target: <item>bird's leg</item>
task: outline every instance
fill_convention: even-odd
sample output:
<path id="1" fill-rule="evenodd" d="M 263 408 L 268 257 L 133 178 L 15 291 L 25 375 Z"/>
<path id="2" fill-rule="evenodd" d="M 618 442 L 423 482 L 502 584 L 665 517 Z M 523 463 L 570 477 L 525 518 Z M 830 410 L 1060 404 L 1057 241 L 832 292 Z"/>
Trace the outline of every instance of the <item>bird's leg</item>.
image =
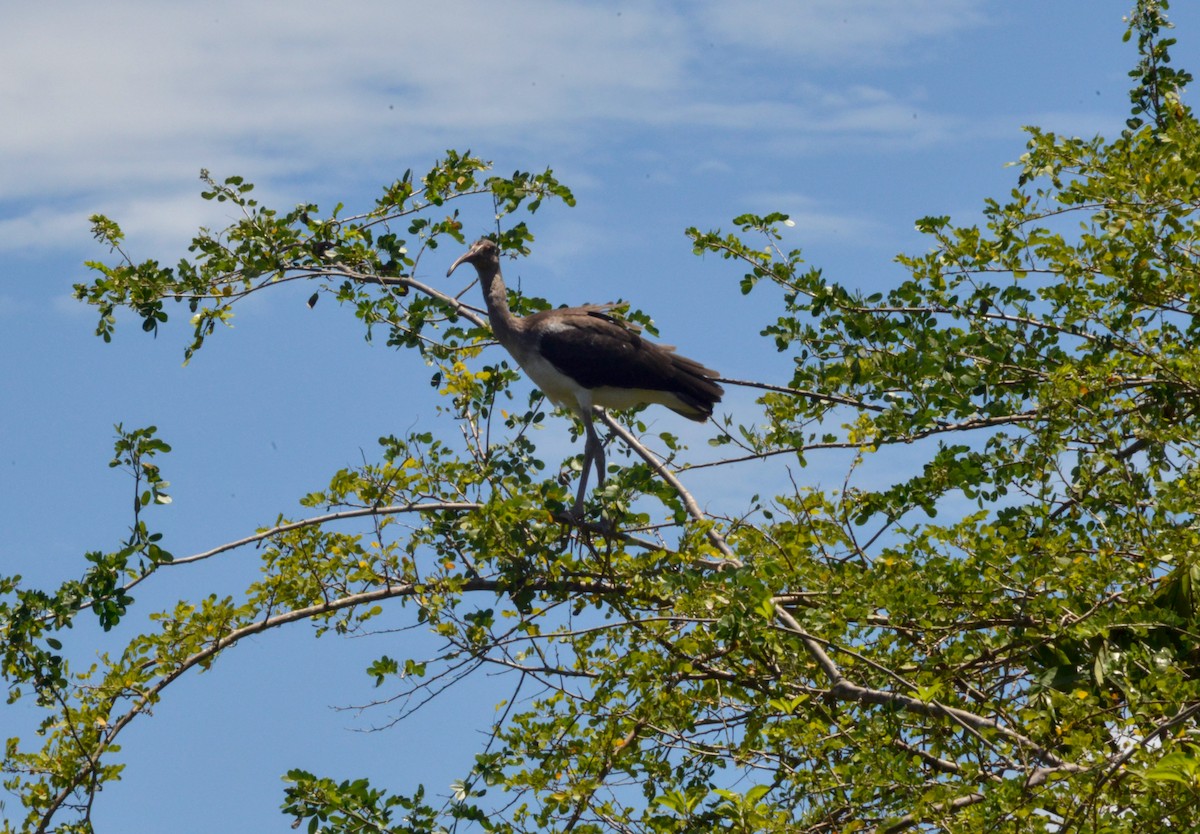
<path id="1" fill-rule="evenodd" d="M 595 432 L 593 423 L 589 419 L 589 426 L 592 430 L 592 435 L 593 449 L 592 460 L 597 476 L 597 487 L 603 486 L 606 478 L 606 460 L 604 446 L 599 437 Z"/>
<path id="2" fill-rule="evenodd" d="M 584 419 L 585 434 L 586 436 L 581 476 L 573 512 L 574 516 L 581 519 L 583 515 L 583 507 L 591 466 L 596 465 L 599 484 L 602 485 L 604 480 L 604 451 L 594 427 L 591 414 L 587 414 Z"/>

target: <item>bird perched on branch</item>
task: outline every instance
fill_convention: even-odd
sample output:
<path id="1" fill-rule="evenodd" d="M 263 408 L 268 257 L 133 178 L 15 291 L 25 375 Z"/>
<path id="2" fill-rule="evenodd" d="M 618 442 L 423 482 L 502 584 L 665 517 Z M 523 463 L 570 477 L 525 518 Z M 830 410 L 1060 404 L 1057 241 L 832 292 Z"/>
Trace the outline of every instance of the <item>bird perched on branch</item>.
<path id="1" fill-rule="evenodd" d="M 605 453 L 593 424 L 594 407 L 623 409 L 650 403 L 660 404 L 697 423 L 707 421 L 724 392 L 716 372 L 675 352 L 672 346 L 656 344 L 644 339 L 633 327 L 607 314 L 612 305 L 591 305 L 547 310 L 524 317 L 515 316 L 510 310 L 500 268 L 500 251 L 496 242 L 485 237 L 475 242 L 448 270 L 447 277 L 465 262 L 473 265 L 479 274 L 490 323 L 496 339 L 552 402 L 572 412 L 583 424 L 586 435 L 582 474 L 573 510 L 574 517 L 581 518 L 590 465 L 595 467 L 599 484 L 605 481 Z"/>

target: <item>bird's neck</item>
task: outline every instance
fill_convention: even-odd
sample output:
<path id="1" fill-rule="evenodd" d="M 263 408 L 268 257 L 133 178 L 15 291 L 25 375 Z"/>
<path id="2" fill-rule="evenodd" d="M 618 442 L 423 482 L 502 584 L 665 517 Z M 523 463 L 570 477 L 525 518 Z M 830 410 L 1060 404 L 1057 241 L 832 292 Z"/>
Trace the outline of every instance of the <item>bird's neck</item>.
<path id="1" fill-rule="evenodd" d="M 482 277 L 485 301 L 491 326 L 497 341 L 515 356 L 520 352 L 521 344 L 518 335 L 522 328 L 522 319 L 514 316 L 509 307 L 506 287 L 500 275 L 498 271 L 494 275 Z"/>

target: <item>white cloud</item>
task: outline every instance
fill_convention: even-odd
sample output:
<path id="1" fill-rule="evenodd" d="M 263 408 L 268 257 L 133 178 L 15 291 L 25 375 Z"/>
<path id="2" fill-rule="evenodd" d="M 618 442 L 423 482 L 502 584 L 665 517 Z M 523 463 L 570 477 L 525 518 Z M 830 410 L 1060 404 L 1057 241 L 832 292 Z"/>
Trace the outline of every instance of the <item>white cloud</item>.
<path id="1" fill-rule="evenodd" d="M 954 120 L 919 108 L 894 91 L 849 83 L 843 67 L 863 63 L 865 54 L 893 56 L 916 40 L 980 23 L 975 0 L 926 0 L 904 6 L 872 0 L 847 9 L 831 0 L 802 3 L 756 0 L 749 5 L 656 3 L 616 8 L 602 3 L 568 4 L 534 0 L 501 5 L 475 0 L 451 6 L 368 1 L 349 7 L 309 0 L 247 4 L 232 0 L 186 5 L 119 0 L 105 5 L 66 0 L 50 6 L 17 6 L 5 13 L 11 44 L 0 56 L 0 115 L 17 128 L 0 133 L 0 156 L 6 160 L 0 203 L 9 202 L 8 220 L 0 221 L 0 251 L 51 245 L 69 231 L 83 239 L 88 214 L 99 210 L 119 220 L 128 232 L 178 245 L 207 207 L 196 198 L 199 167 L 292 188 L 303 178 L 306 197 L 335 181 L 340 188 L 367 169 L 372 180 L 394 160 L 397 171 L 451 147 L 475 149 L 493 157 L 517 148 L 522 159 L 579 160 L 620 153 L 621 141 L 638 131 L 669 132 L 687 131 L 689 145 L 703 146 L 702 130 L 737 139 L 743 147 L 790 159 L 830 143 L 890 141 L 904 147 L 944 141 L 959 129 Z M 584 187 L 593 170 L 578 162 L 574 185 Z M 732 74 L 721 63 L 732 57 L 747 64 Z M 770 79 L 763 87 L 745 87 L 749 78 Z M 829 77 L 812 74 L 811 64 L 820 63 Z"/>
<path id="2" fill-rule="evenodd" d="M 50 302 L 52 308 L 58 315 L 74 318 L 95 318 L 96 314 L 93 308 L 69 294 L 64 294 L 55 295 Z M 129 315 L 119 310 L 118 316 L 125 317 Z"/>
<path id="3" fill-rule="evenodd" d="M 245 4 L 228 2 L 188 6 L 135 3 L 94 4 L 67 2 L 45 9 L 11 10 L 5 23 L 13 41 L 0 58 L 0 110 L 22 126 L 0 135 L 0 150 L 17 176 L 6 178 L 0 198 L 175 176 L 183 159 L 189 171 L 206 164 L 215 167 L 233 155 L 246 154 L 278 171 L 309 169 L 323 159 L 395 146 L 422 153 L 497 130 L 507 139 L 544 123 L 610 116 L 637 106 L 638 100 L 678 85 L 683 60 L 669 20 L 657 21 L 648 9 L 617 15 L 606 9 L 531 2 L 513 8 L 474 3 L 439 6 L 373 2 L 348 8 L 315 2 Z"/>
<path id="4" fill-rule="evenodd" d="M 129 250 L 130 257 L 136 260 L 166 257 L 159 252 L 183 252 L 200 226 L 222 229 L 237 219 L 236 210 L 227 204 L 204 201 L 199 197 L 201 183 L 193 176 L 186 181 L 186 186 L 173 191 L 162 190 L 103 202 L 96 211 L 118 221 L 128 241 L 136 241 L 136 250 Z"/>
<path id="5" fill-rule="evenodd" d="M 706 42 L 752 50 L 775 49 L 784 63 L 855 60 L 864 52 L 883 54 L 923 37 L 976 23 L 975 3 L 930 0 L 917 4 L 864 3 L 847 10 L 829 0 L 799 5 L 761 0 L 749 7 L 714 2 L 686 8 L 663 3 L 615 10 L 604 4 L 562 4 L 539 0 L 500 6 L 476 1 L 447 6 L 367 2 L 350 7 L 314 2 L 244 4 L 233 0 L 192 5 L 122 2 L 95 4 L 80 1 L 12 8 L 5 15 L 11 43 L 0 57 L 0 113 L 19 128 L 0 135 L 0 151 L 11 166 L 0 199 L 191 176 L 200 165 L 232 171 L 249 158 L 258 172 L 305 172 L 343 156 L 391 152 L 423 155 L 450 145 L 567 140 L 596 120 L 697 124 L 735 129 L 749 124 L 820 128 L 810 112 L 777 100 L 744 104 L 729 90 L 713 98 L 721 67 L 705 65 Z"/>
<path id="6" fill-rule="evenodd" d="M 726 175 L 734 173 L 735 169 L 727 162 L 719 159 L 711 158 L 702 161 L 694 167 L 693 173 L 700 176 L 721 175 Z"/>
<path id="7" fill-rule="evenodd" d="M 848 214 L 822 205 L 812 198 L 805 195 L 791 192 L 756 192 L 743 197 L 740 202 L 751 212 L 762 213 L 778 211 L 788 215 L 795 225 L 785 233 L 790 237 L 794 237 L 801 241 L 818 239 L 835 241 L 843 243 L 868 244 L 885 239 L 889 230 L 886 225 L 862 213 Z"/>
<path id="8" fill-rule="evenodd" d="M 647 118 L 658 123 L 690 125 L 745 132 L 763 147 L 792 157 L 807 149 L 827 148 L 832 141 L 843 147 L 846 142 L 868 143 L 876 150 L 892 145 L 903 148 L 926 146 L 961 136 L 968 127 L 955 117 L 935 113 L 909 100 L 875 88 L 853 87 L 833 94 L 806 86 L 795 90 L 787 100 L 686 102 L 674 108 L 665 108 Z"/>
<path id="9" fill-rule="evenodd" d="M 0 220 L 0 252 L 26 251 L 41 248 L 54 242 L 60 245 L 65 241 L 85 239 L 87 227 L 86 215 L 66 209 L 53 209 L 42 206 L 34 208 L 16 216 Z"/>
<path id="10" fill-rule="evenodd" d="M 780 3 L 773 0 L 743 0 L 737 3 L 711 2 L 703 4 L 701 18 L 704 28 L 712 37 L 751 48 L 785 53 L 808 64 L 842 63 L 868 65 L 912 59 L 915 53 L 905 49 L 918 39 L 941 36 L 982 25 L 985 21 L 980 0 L 910 0 L 901 4 L 890 0 L 807 0 L 803 3 Z"/>
<path id="11" fill-rule="evenodd" d="M 10 318 L 24 315 L 30 310 L 30 306 L 27 302 L 9 295 L 0 295 L 0 319 L 5 318 Z"/>
<path id="12" fill-rule="evenodd" d="M 1036 125 L 1047 131 L 1052 131 L 1062 135 L 1089 138 L 1099 135 L 1114 137 L 1126 128 L 1125 121 L 1126 113 L 1103 113 L 1082 109 L 1068 110 L 1042 111 L 1026 115 L 1022 125 Z M 1016 137 L 1022 136 L 1017 127 L 1011 120 L 1002 127 Z"/>
<path id="13" fill-rule="evenodd" d="M 0 252 L 23 252 L 52 246 L 60 251 L 78 248 L 84 250 L 85 257 L 104 259 L 108 253 L 100 244 L 92 242 L 89 217 L 97 212 L 118 221 L 127 239 L 137 241 L 137 250 L 129 253 L 138 260 L 159 256 L 160 251 L 179 252 L 188 244 L 199 226 L 206 225 L 223 228 L 234 218 L 227 205 L 205 202 L 199 198 L 200 182 L 192 175 L 172 193 L 165 189 L 156 189 L 105 199 L 70 199 L 59 201 L 53 207 L 42 205 L 0 221 Z"/>

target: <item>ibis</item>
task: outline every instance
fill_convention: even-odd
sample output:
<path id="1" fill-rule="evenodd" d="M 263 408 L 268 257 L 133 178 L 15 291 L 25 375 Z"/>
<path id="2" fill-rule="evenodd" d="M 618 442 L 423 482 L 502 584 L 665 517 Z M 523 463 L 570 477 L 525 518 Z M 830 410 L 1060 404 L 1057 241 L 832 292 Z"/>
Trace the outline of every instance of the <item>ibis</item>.
<path id="1" fill-rule="evenodd" d="M 501 274 L 499 245 L 490 238 L 481 238 L 449 267 L 448 277 L 463 263 L 472 263 L 478 274 L 493 335 L 550 401 L 574 414 L 584 426 L 586 436 L 581 476 L 572 515 L 581 519 L 590 466 L 595 468 L 599 485 L 605 478 L 605 453 L 593 423 L 594 408 L 624 409 L 646 404 L 660 404 L 693 421 L 705 422 L 724 393 L 716 372 L 675 352 L 674 347 L 646 341 L 634 327 L 608 314 L 613 305 L 590 305 L 552 309 L 522 317 L 512 314 Z"/>

